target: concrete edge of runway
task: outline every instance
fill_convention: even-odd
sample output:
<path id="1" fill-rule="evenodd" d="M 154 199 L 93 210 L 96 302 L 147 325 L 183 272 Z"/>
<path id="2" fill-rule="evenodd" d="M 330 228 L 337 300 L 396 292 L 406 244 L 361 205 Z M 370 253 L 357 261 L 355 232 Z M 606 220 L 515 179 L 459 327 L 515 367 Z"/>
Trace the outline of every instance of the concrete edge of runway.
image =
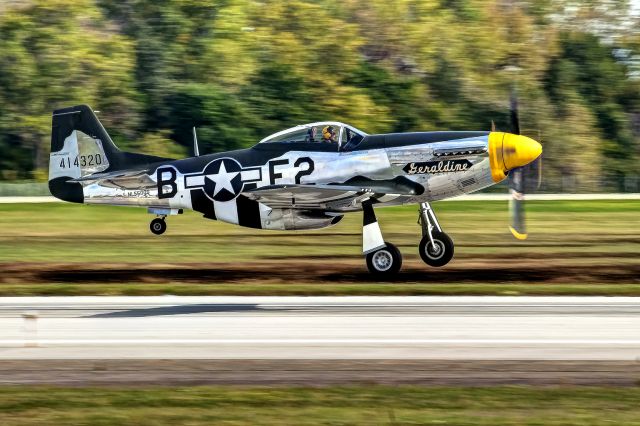
<path id="1" fill-rule="evenodd" d="M 25 385 L 86 386 L 152 386 L 237 385 L 266 386 L 279 385 L 304 386 L 354 385 L 359 384 L 449 386 L 486 386 L 509 385 L 554 386 L 623 386 L 628 387 L 640 385 L 640 361 L 531 361 L 503 360 L 485 361 L 417 360 L 225 360 L 200 359 L 147 360 L 0 360 L 0 386 Z"/>

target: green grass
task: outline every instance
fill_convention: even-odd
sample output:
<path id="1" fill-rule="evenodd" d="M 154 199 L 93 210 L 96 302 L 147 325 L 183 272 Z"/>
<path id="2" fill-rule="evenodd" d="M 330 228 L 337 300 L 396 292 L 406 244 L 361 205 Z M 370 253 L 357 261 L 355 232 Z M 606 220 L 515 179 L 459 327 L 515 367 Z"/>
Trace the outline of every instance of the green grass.
<path id="1" fill-rule="evenodd" d="M 473 388 L 393 386 L 362 386 L 314 388 L 208 387 L 160 388 L 82 388 L 10 387 L 0 388 L 0 422 L 3 426 L 56 424 L 73 425 L 209 425 L 213 424 L 250 425 L 408 425 L 431 424 L 476 425 L 640 425 L 640 388 L 607 388 L 573 387 L 552 388 L 506 387 Z"/>
<path id="2" fill-rule="evenodd" d="M 573 268 L 576 278 L 530 284 L 527 279 L 511 278 L 500 283 L 480 276 L 473 282 L 430 282 L 431 269 L 421 263 L 417 251 L 420 234 L 415 206 L 377 209 L 378 217 L 386 240 L 399 246 L 405 259 L 405 270 L 424 271 L 424 276 L 414 273 L 413 278 L 382 284 L 360 278 L 351 283 L 344 279 L 319 283 L 303 276 L 297 280 L 270 279 L 269 274 L 240 282 L 219 277 L 220 281 L 195 283 L 167 278 L 165 283 L 151 279 L 143 282 L 95 283 L 45 282 L 26 279 L 6 279 L 0 274 L 0 294 L 281 294 L 599 294 L 640 295 L 639 279 L 632 276 L 640 262 L 640 201 L 540 201 L 527 203 L 529 239 L 523 242 L 515 240 L 508 231 L 507 202 L 466 201 L 434 203 L 440 222 L 456 243 L 456 255 L 446 271 L 456 268 L 472 272 L 483 267 L 526 267 Z M 254 230 L 204 219 L 194 212 L 168 218 L 169 229 L 164 236 L 153 236 L 147 228 L 151 217 L 144 209 L 49 203 L 45 204 L 0 204 L 0 268 L 52 268 L 75 269 L 74 265 L 124 268 L 140 266 L 153 269 L 169 265 L 173 267 L 202 268 L 208 265 L 228 265 L 250 270 L 256 262 L 269 265 L 298 267 L 291 262 L 302 262 L 300 269 L 333 267 L 335 274 L 366 270 L 361 254 L 361 213 L 348 214 L 342 222 L 331 228 L 317 231 L 287 232 Z M 627 279 L 602 279 L 588 274 L 602 268 L 628 270 Z"/>
<path id="3" fill-rule="evenodd" d="M 308 232 L 288 232 L 253 230 L 204 219 L 194 212 L 168 218 L 169 230 L 161 237 L 150 234 L 147 224 L 152 217 L 143 209 L 63 204 L 1 204 L 0 209 L 0 262 L 232 262 L 292 256 L 360 255 L 361 233 L 361 214 L 349 213 L 339 225 L 328 229 Z M 447 202 L 434 204 L 441 223 L 456 243 L 457 257 L 469 257 L 478 254 L 543 254 L 587 252 L 610 253 L 638 253 L 640 246 L 640 201 L 549 201 L 528 203 L 528 220 L 530 239 L 523 243 L 514 240 L 507 231 L 508 219 L 507 202 Z M 409 257 L 418 257 L 414 254 L 420 235 L 415 207 L 379 208 L 378 215 L 386 239 L 405 249 Z"/>

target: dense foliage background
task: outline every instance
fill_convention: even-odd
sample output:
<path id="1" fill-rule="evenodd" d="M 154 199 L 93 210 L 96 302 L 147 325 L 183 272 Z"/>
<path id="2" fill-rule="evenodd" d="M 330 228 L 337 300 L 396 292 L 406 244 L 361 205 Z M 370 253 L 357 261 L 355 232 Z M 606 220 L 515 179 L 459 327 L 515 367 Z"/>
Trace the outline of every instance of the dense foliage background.
<path id="1" fill-rule="evenodd" d="M 120 148 L 171 156 L 189 155 L 192 125 L 198 127 L 202 153 L 250 146 L 269 133 L 304 122 L 331 119 L 348 122 L 369 132 L 451 129 L 489 130 L 493 119 L 499 129 L 508 130 L 508 95 L 511 84 L 518 84 L 523 132 L 544 143 L 544 187 L 549 190 L 582 191 L 639 191 L 640 127 L 640 24 L 628 1 L 606 0 L 577 1 L 563 0 L 274 0 L 0 0 L 0 180 L 46 179 L 49 148 L 51 110 L 80 103 L 91 104 Z"/>

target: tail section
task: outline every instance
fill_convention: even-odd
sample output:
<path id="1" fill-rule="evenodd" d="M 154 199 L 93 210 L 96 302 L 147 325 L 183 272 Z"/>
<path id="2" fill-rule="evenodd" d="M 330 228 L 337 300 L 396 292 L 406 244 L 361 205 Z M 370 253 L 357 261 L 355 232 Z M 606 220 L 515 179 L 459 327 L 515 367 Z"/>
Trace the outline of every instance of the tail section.
<path id="1" fill-rule="evenodd" d="M 97 173 L 144 167 L 151 164 L 168 160 L 164 158 L 120 151 L 116 146 L 90 107 L 83 105 L 53 111 L 51 147 L 49 170 L 49 188 L 52 195 L 65 201 L 82 203 L 84 199 L 82 184 L 75 182 L 67 182 L 71 179 L 75 179 Z"/>

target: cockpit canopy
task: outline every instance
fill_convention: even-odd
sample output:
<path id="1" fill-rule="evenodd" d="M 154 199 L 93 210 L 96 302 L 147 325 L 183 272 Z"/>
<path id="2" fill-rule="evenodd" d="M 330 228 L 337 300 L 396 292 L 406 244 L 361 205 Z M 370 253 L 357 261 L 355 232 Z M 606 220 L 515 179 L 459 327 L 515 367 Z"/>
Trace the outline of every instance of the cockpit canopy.
<path id="1" fill-rule="evenodd" d="M 324 147 L 334 145 L 336 150 L 347 151 L 354 149 L 368 134 L 352 126 L 338 122 L 316 122 L 297 126 L 273 134 L 261 140 L 259 143 L 295 143 L 326 144 Z"/>

